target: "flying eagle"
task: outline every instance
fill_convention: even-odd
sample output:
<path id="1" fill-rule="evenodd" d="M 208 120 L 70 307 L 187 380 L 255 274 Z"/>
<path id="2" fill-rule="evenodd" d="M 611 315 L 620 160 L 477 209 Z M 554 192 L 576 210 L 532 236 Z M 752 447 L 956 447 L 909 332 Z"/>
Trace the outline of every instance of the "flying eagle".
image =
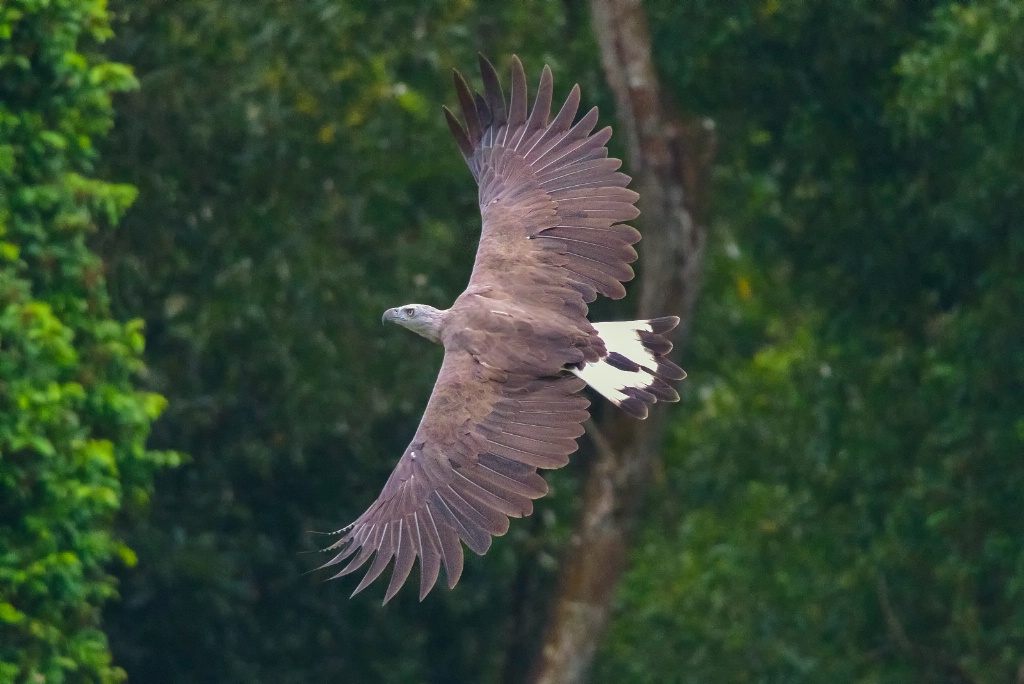
<path id="1" fill-rule="evenodd" d="M 607 157 L 611 128 L 592 133 L 599 115 L 595 106 L 573 126 L 580 99 L 579 85 L 574 86 L 558 114 L 551 120 L 552 72 L 545 65 L 534 105 L 529 114 L 526 78 L 521 61 L 513 57 L 511 98 L 507 105 L 494 66 L 480 56 L 484 95 L 471 91 L 458 71 L 453 76 L 465 126 L 445 107 L 446 119 L 479 187 L 482 232 L 469 285 L 447 311 L 416 303 L 387 310 L 382 317 L 445 347 L 444 360 L 419 427 L 378 498 L 328 550 L 340 551 L 324 568 L 354 557 L 335 577 L 352 573 L 374 557 L 355 594 L 376 579 L 394 558 L 394 568 L 384 601 L 390 600 L 407 579 L 417 556 L 420 560 L 420 600 L 433 588 L 443 562 L 450 588 L 457 583 L 463 568 L 462 542 L 479 555 L 509 528 L 509 518 L 530 515 L 533 501 L 548 491 L 537 469 L 564 467 L 584 430 L 589 401 L 578 393 L 588 385 L 630 415 L 643 420 L 654 402 L 679 400 L 669 382 L 686 376 L 666 355 L 673 345 L 663 336 L 680 322 L 676 317 L 624 322 L 590 323 L 587 306 L 599 294 L 618 300 L 626 294 L 622 283 L 631 279 L 639 232 L 621 223 L 636 218 L 638 194 L 626 187 L 631 178 L 617 171 L 621 160 Z"/>

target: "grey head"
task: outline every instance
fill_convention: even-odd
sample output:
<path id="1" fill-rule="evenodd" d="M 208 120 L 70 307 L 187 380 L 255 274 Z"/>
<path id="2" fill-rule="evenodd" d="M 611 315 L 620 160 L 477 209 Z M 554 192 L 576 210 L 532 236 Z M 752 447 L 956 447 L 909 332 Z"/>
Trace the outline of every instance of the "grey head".
<path id="1" fill-rule="evenodd" d="M 440 334 L 446 312 L 427 305 L 419 304 L 407 304 L 402 306 L 386 310 L 382 317 L 382 322 L 393 322 L 414 332 L 436 343 L 440 343 Z"/>

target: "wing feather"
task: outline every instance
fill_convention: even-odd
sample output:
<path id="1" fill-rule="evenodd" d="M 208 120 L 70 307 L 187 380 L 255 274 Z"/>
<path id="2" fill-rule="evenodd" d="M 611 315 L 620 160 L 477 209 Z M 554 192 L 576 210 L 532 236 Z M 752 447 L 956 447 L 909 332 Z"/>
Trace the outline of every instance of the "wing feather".
<path id="1" fill-rule="evenodd" d="M 581 425 L 571 423 L 567 424 L 563 421 L 559 424 L 538 424 L 534 422 L 525 422 L 531 419 L 517 417 L 502 420 L 501 427 L 504 432 L 521 436 L 531 436 L 545 441 L 558 440 L 564 441 L 565 439 L 574 440 L 581 436 L 585 431 Z"/>
<path id="2" fill-rule="evenodd" d="M 543 172 L 537 172 L 536 177 L 540 185 L 562 185 L 554 183 L 564 178 L 580 175 L 595 178 L 602 178 L 621 167 L 621 160 L 606 157 L 598 159 L 575 163 L 568 165 L 560 165 Z"/>
<path id="3" fill-rule="evenodd" d="M 626 261 L 635 260 L 635 250 L 628 242 L 611 239 L 606 239 L 604 243 L 596 243 L 590 240 L 577 239 L 549 233 L 545 233 L 536 239 L 552 241 L 556 244 L 567 242 L 572 243 L 572 249 L 575 254 L 602 261 L 609 264 L 616 264 Z"/>
<path id="4" fill-rule="evenodd" d="M 547 493 L 548 488 L 546 483 L 533 466 L 488 452 L 480 454 L 479 463 L 481 471 L 475 474 L 511 492 L 523 495 L 529 498 L 539 498 Z"/>
<path id="5" fill-rule="evenodd" d="M 509 529 L 509 518 L 500 511 L 488 506 L 468 495 L 464 496 L 459 490 L 464 487 L 462 479 L 456 479 L 447 485 L 449 492 L 444 495 L 445 500 L 462 514 L 473 520 L 479 527 L 487 533 L 485 543 L 489 547 L 491 540 L 491 536 L 503 536 Z"/>
<path id="6" fill-rule="evenodd" d="M 389 563 L 394 555 L 394 539 L 393 541 L 394 528 L 389 532 L 388 524 L 386 524 L 382 530 L 379 542 L 375 551 L 375 556 L 364 576 L 356 588 L 353 592 L 353 596 L 359 593 L 382 573 Z"/>
<path id="7" fill-rule="evenodd" d="M 503 513 L 510 517 L 522 517 L 532 512 L 532 501 L 528 498 L 509 491 L 495 487 L 486 480 L 473 477 L 473 470 L 468 477 L 459 469 L 455 469 L 457 477 L 453 484 L 462 493 L 479 501 L 483 504 Z"/>
<path id="8" fill-rule="evenodd" d="M 358 569 L 368 560 L 376 547 L 371 538 L 375 531 L 377 526 L 373 525 L 367 530 L 367 534 L 358 536 L 354 541 L 360 546 L 359 552 L 342 571 L 338 573 L 335 577 L 340 577 L 351 573 Z"/>
<path id="9" fill-rule="evenodd" d="M 638 198 L 637 193 L 625 187 L 606 187 L 593 189 L 564 189 L 550 192 L 559 202 L 576 199 L 589 199 L 620 202 L 624 204 L 632 205 Z"/>
<path id="10" fill-rule="evenodd" d="M 446 120 L 453 135 L 460 149 L 464 155 L 471 155 L 474 148 L 474 144 L 470 140 L 465 129 L 452 112 L 446 107 L 442 107 Z"/>
<path id="11" fill-rule="evenodd" d="M 445 512 L 439 508 L 432 492 L 430 498 L 422 503 L 431 525 L 434 537 L 437 541 L 441 559 L 446 571 L 449 586 L 453 587 L 461 575 L 463 567 L 463 556 L 457 533 L 452 525 L 444 523 L 446 519 Z"/>
<path id="12" fill-rule="evenodd" d="M 544 133 L 524 152 L 523 156 L 529 161 L 538 158 L 553 147 L 564 141 L 569 131 L 578 108 L 580 101 L 580 90 L 578 84 L 573 86 L 568 98 L 553 121 L 549 125 Z"/>
<path id="13" fill-rule="evenodd" d="M 420 559 L 420 590 L 419 597 L 421 602 L 436 583 L 439 575 L 441 562 L 440 555 L 440 541 L 436 532 L 436 526 L 430 521 L 431 528 L 427 528 L 425 524 L 420 522 L 420 515 L 418 511 L 413 514 L 417 532 L 417 548 Z"/>
<path id="14" fill-rule="evenodd" d="M 569 164 L 595 151 L 600 151 L 607 155 L 606 143 L 610 140 L 612 131 L 611 127 L 605 127 L 595 134 L 589 135 L 598 121 L 599 113 L 597 108 L 593 107 L 557 144 L 546 150 L 535 160 L 530 160 L 536 172 L 540 172 L 552 166 Z"/>
<path id="15" fill-rule="evenodd" d="M 481 141 L 483 128 L 476 101 L 466 81 L 458 71 L 453 71 L 453 79 L 457 94 L 466 122 L 466 128 L 469 140 L 475 145 Z"/>
<path id="16" fill-rule="evenodd" d="M 509 116 L 505 133 L 501 140 L 500 145 L 514 147 L 516 140 L 512 137 L 513 133 L 521 133 L 526 123 L 528 104 L 528 92 L 526 76 L 521 61 L 514 55 L 512 61 L 512 87 L 510 99 Z"/>
<path id="17" fill-rule="evenodd" d="M 553 81 L 552 72 L 546 64 L 543 69 L 534 106 L 517 148 L 525 143 L 532 143 L 537 133 L 547 129 L 553 95 Z M 526 150 L 522 153 L 525 157 Z"/>
<path id="18" fill-rule="evenodd" d="M 507 114 L 504 96 L 497 73 L 489 61 L 480 54 L 479 59 L 479 65 L 485 89 L 484 94 L 491 116 L 492 123 L 487 132 L 487 137 L 484 142 L 488 144 L 493 145 L 503 127 L 507 122 Z"/>
<path id="19" fill-rule="evenodd" d="M 415 563 L 415 558 L 419 555 L 415 537 L 413 535 L 413 523 L 406 518 L 399 521 L 399 528 L 398 543 L 395 554 L 395 564 L 385 597 L 385 603 L 395 595 L 408 578 Z"/>

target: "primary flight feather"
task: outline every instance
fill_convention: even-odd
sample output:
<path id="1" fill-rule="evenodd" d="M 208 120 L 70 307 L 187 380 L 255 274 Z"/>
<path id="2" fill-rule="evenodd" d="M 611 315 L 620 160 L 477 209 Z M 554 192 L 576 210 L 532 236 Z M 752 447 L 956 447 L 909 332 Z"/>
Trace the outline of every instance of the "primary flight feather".
<path id="1" fill-rule="evenodd" d="M 370 564 L 355 592 L 363 590 L 395 560 L 385 602 L 403 585 L 419 557 L 421 600 L 435 584 L 443 564 L 450 588 L 457 583 L 463 568 L 462 543 L 480 555 L 508 528 L 509 518 L 530 515 L 533 501 L 548 490 L 537 469 L 565 466 L 584 430 L 589 401 L 578 394 L 587 384 L 632 416 L 643 419 L 654 402 L 679 400 L 670 383 L 686 374 L 665 357 L 672 345 L 663 335 L 679 323 L 676 317 L 624 322 L 590 323 L 587 304 L 600 294 L 617 300 L 626 294 L 622 283 L 632 278 L 639 232 L 621 223 L 637 217 L 637 194 L 626 187 L 631 178 L 617 171 L 621 161 L 608 157 L 609 127 L 594 133 L 598 110 L 594 108 L 573 124 L 581 98 L 575 85 L 557 115 L 551 120 L 552 74 L 545 65 L 532 111 L 528 111 L 527 81 L 521 62 L 513 56 L 511 96 L 507 104 L 494 68 L 484 57 L 479 58 L 485 93 L 472 92 L 457 71 L 455 84 L 465 126 L 445 107 L 446 119 L 478 185 L 483 230 L 468 287 L 447 311 L 416 303 L 388 310 L 383 317 L 444 346 L 444 361 L 418 429 L 376 501 L 328 548 L 338 552 L 324 567 L 348 561 L 336 578 Z"/>

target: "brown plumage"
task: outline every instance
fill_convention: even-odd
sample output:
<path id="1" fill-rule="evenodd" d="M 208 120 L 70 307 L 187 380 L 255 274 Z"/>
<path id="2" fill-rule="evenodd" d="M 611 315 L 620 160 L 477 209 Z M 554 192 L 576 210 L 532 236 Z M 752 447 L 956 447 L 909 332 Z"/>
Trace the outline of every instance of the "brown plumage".
<path id="1" fill-rule="evenodd" d="M 595 107 L 573 125 L 581 95 L 575 85 L 557 115 L 551 120 L 552 74 L 545 65 L 534 107 L 529 113 L 525 73 L 519 59 L 512 58 L 512 93 L 507 105 L 494 67 L 481 56 L 484 95 L 472 92 L 456 71 L 455 83 L 466 126 L 444 108 L 450 127 L 478 185 L 483 230 L 468 287 L 447 311 L 416 304 L 389 310 L 383 316 L 445 346 L 445 359 L 418 429 L 376 502 L 329 548 L 339 552 L 325 566 L 349 562 L 336 576 L 348 574 L 370 563 L 356 593 L 377 578 L 394 558 L 385 603 L 406 582 L 416 558 L 420 558 L 420 599 L 432 589 L 443 564 L 450 588 L 459 580 L 463 565 L 462 543 L 480 555 L 509 528 L 508 518 L 530 515 L 533 501 L 548 490 L 536 469 L 563 467 L 582 433 L 589 401 L 577 393 L 588 383 L 634 417 L 645 418 L 649 404 L 679 399 L 667 381 L 683 378 L 684 372 L 665 358 L 672 345 L 663 335 L 679 322 L 673 317 L 641 321 L 591 324 L 586 307 L 599 294 L 617 299 L 626 295 L 622 283 L 631 279 L 639 232 L 621 223 L 637 217 L 636 193 L 626 188 L 630 177 L 616 171 L 621 162 L 606 155 L 611 128 L 592 133 L 598 117 Z"/>

